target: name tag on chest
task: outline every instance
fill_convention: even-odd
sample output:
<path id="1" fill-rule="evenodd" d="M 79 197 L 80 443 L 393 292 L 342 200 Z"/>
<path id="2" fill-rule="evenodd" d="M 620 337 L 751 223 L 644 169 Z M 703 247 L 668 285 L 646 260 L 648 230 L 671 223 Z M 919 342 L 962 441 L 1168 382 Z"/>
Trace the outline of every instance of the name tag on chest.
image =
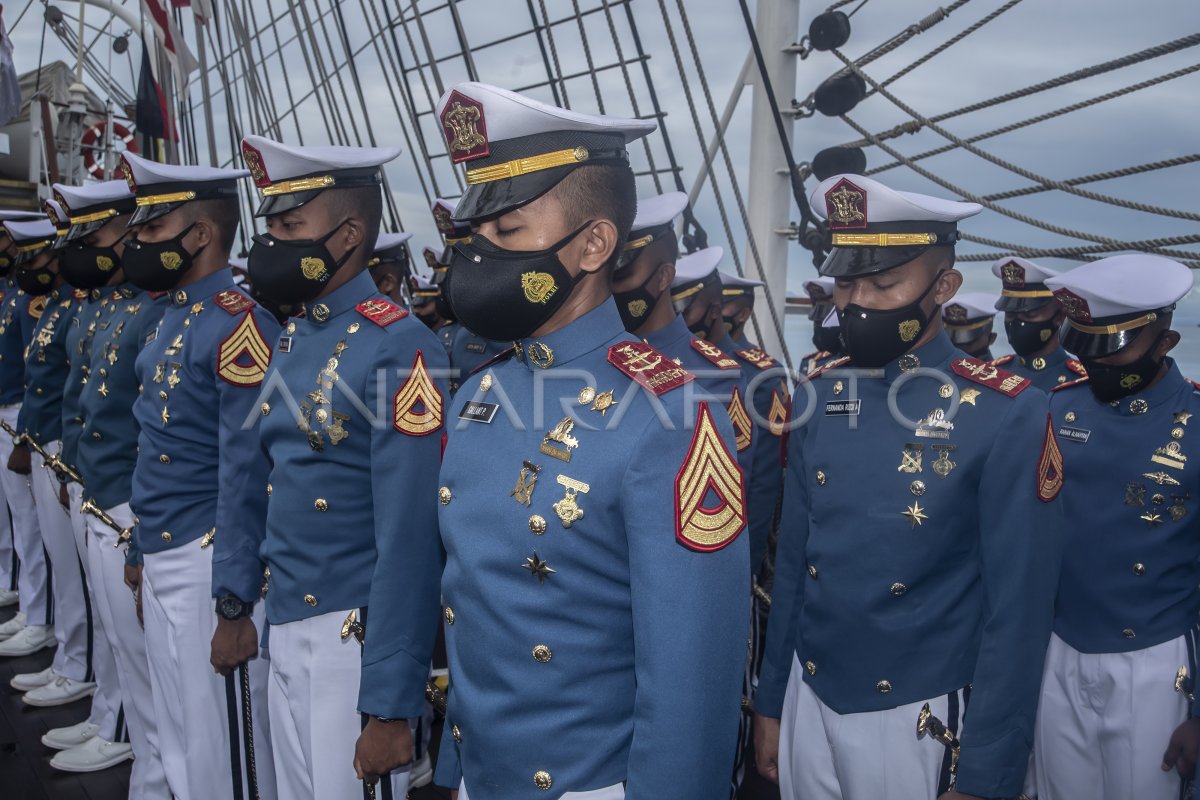
<path id="1" fill-rule="evenodd" d="M 825 416 L 856 416 L 860 414 L 861 404 L 861 399 L 853 399 L 855 400 L 832 401 L 827 401 L 825 407 Z"/>
<path id="2" fill-rule="evenodd" d="M 290 352 L 292 344 L 292 338 L 285 336 L 280 339 L 277 348 L 279 352 L 287 353 Z"/>
<path id="3" fill-rule="evenodd" d="M 465 349 L 469 352 L 474 353 L 481 353 L 485 352 L 485 345 L 481 343 L 476 342 L 466 343 Z"/>
<path id="4" fill-rule="evenodd" d="M 480 422 L 487 424 L 491 423 L 498 410 L 498 404 L 473 401 L 468 401 L 460 411 L 458 417 L 464 420 Z"/>
<path id="5" fill-rule="evenodd" d="M 158 335 L 158 329 L 156 328 L 149 332 L 144 341 L 143 346 L 148 345 L 152 342 L 155 341 Z"/>
<path id="6" fill-rule="evenodd" d="M 1090 437 L 1091 431 L 1089 430 L 1064 426 L 1060 426 L 1057 432 L 1057 436 L 1064 440 L 1077 443 L 1087 443 Z"/>

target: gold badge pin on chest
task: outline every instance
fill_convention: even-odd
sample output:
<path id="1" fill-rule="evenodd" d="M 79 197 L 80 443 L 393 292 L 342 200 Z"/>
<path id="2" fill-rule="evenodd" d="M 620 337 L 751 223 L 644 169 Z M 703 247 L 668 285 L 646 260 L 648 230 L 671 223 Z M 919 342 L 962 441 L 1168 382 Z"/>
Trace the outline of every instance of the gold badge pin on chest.
<path id="1" fill-rule="evenodd" d="M 566 417 L 558 423 L 547 433 L 539 447 L 539 451 L 565 462 L 570 462 L 573 450 L 578 447 L 578 440 L 570 435 L 575 423 L 571 417 Z"/>
<path id="2" fill-rule="evenodd" d="M 510 496 L 514 497 L 517 502 L 527 507 L 531 505 L 531 500 L 541 469 L 541 467 L 525 459 L 517 480 L 516 486 L 510 492 Z"/>
<path id="3" fill-rule="evenodd" d="M 937 476 L 943 479 L 947 478 L 956 466 L 956 463 L 950 460 L 949 455 L 956 447 L 952 445 L 934 445 L 933 448 L 938 454 L 938 458 L 932 463 L 932 469 Z"/>
<path id="4" fill-rule="evenodd" d="M 556 481 L 566 489 L 565 497 L 551 506 L 559 518 L 564 528 L 570 528 L 573 523 L 584 517 L 584 511 L 578 505 L 577 497 L 579 493 L 587 494 L 590 490 L 589 484 L 558 474 Z"/>

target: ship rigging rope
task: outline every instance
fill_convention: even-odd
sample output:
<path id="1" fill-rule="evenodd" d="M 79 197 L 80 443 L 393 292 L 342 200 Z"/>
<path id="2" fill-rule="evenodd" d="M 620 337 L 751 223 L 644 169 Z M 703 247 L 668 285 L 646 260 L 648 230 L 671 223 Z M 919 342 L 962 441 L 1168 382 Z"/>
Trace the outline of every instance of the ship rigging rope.
<path id="1" fill-rule="evenodd" d="M 1092 260 L 1092 256 L 1126 250 L 1152 252 L 1177 259 L 1194 268 L 1200 267 L 1200 253 L 1167 249 L 1171 244 L 1200 244 L 1200 235 L 1123 242 L 1120 247 L 1102 245 L 1056 248 L 1031 248 L 1011 243 L 1000 242 L 965 234 L 962 239 L 1001 248 L 1006 252 L 978 253 L 956 256 L 956 261 L 971 262 L 991 262 L 1003 258 L 1015 256 L 1030 258 L 1062 258 L 1078 260 Z"/>
<path id="2" fill-rule="evenodd" d="M 1193 163 L 1200 161 L 1200 153 L 1177 157 L 1084 176 L 1062 181 L 1072 185 L 1109 180 Z M 1038 185 L 983 196 L 988 200 L 995 201 L 1030 195 L 1053 190 L 1043 185 Z"/>
<path id="3" fill-rule="evenodd" d="M 969 137 L 965 141 L 972 143 L 1007 133 L 1080 110 L 1181 77 L 1200 71 L 1200 64 L 1195 64 L 1076 103 L 986 132 Z M 922 126 L 915 122 L 908 122 L 884 134 L 879 138 L 886 139 L 901 133 L 916 133 Z M 910 157 L 914 162 L 957 149 L 956 145 L 948 144 Z M 903 165 L 894 161 L 866 171 L 866 175 L 874 175 Z M 842 146 L 861 147 L 868 143 L 861 141 Z"/>
<path id="4" fill-rule="evenodd" d="M 856 64 L 834 48 L 832 53 L 883 96 L 919 123 L 961 148 L 995 165 L 1033 181 L 1054 189 L 1095 201 L 1137 211 L 1192 221 L 1200 221 L 1200 213 L 1166 208 L 1123 199 L 1089 191 L 1039 175 L 981 149 L 943 128 L 920 114 L 871 78 Z M 910 167 L 914 162 L 910 157 L 903 162 Z"/>
<path id="5" fill-rule="evenodd" d="M 641 113 L 622 45 L 616 28 L 611 6 L 609 0 L 601 0 L 602 5 L 612 41 L 630 102 L 633 114 L 636 118 L 641 118 Z M 650 137 L 642 137 L 641 141 L 649 167 L 649 171 L 657 193 L 663 193 L 662 184 L 649 142 Z M 661 125 L 662 120 L 656 120 Z"/>

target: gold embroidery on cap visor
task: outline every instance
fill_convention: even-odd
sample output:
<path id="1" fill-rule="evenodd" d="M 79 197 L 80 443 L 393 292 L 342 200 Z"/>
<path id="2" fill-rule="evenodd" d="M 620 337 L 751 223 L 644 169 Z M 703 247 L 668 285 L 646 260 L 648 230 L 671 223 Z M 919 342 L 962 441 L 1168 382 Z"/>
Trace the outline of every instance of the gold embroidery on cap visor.
<path id="1" fill-rule="evenodd" d="M 197 197 L 195 191 L 183 191 L 172 193 L 137 197 L 135 201 L 136 206 L 141 207 L 162 204 L 182 202 L 193 200 Z"/>
<path id="2" fill-rule="evenodd" d="M 1095 335 L 1109 335 L 1119 333 L 1138 328 L 1156 321 L 1158 317 L 1156 312 L 1151 312 L 1139 317 L 1119 323 L 1100 326 L 1090 326 L 1077 322 L 1073 319 L 1068 320 L 1071 327 L 1083 333 Z"/>
<path id="3" fill-rule="evenodd" d="M 473 185 L 507 179 L 551 168 L 584 162 L 589 158 L 589 151 L 584 147 L 578 147 L 514 160 L 495 165 L 467 170 L 466 175 L 468 185 Z"/>
<path id="4" fill-rule="evenodd" d="M 329 175 L 281 181 L 262 188 L 261 192 L 264 197 L 328 188 L 336 186 L 336 177 Z"/>
<path id="5" fill-rule="evenodd" d="M 832 237 L 832 245 L 836 247 L 855 246 L 867 246 L 876 247 L 899 246 L 930 245 L 937 243 L 937 235 L 932 233 L 894 233 L 856 234 L 834 233 Z"/>

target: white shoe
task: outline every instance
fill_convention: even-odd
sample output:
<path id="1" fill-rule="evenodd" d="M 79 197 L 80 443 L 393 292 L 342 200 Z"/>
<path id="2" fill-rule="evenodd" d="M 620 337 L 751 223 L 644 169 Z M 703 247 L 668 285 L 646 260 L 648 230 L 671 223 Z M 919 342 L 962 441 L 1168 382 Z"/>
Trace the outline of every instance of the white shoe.
<path id="1" fill-rule="evenodd" d="M 133 758 L 133 753 L 131 744 L 107 741 L 98 736 L 94 736 L 84 743 L 56 754 L 50 762 L 51 767 L 61 771 L 76 773 L 94 772 L 106 769 Z"/>
<path id="2" fill-rule="evenodd" d="M 0 641 L 6 640 L 17 633 L 27 625 L 27 615 L 22 611 L 18 611 L 15 616 L 4 623 L 0 625 Z"/>
<path id="3" fill-rule="evenodd" d="M 100 727 L 85 720 L 74 725 L 49 730 L 41 739 L 42 744 L 49 748 L 57 750 L 67 750 L 83 744 L 97 735 Z"/>
<path id="4" fill-rule="evenodd" d="M 427 750 L 421 758 L 414 763 L 411 769 L 409 777 L 409 785 L 410 789 L 421 788 L 431 783 L 433 778 L 433 769 L 430 757 Z"/>
<path id="5" fill-rule="evenodd" d="M 0 589 L 0 607 L 7 607 L 18 603 L 19 599 L 18 592 L 14 590 Z"/>
<path id="6" fill-rule="evenodd" d="M 95 682 L 78 681 L 62 676 L 57 676 L 53 682 L 41 687 L 31 690 L 22 696 L 22 701 L 28 705 L 39 707 L 51 707 L 67 704 L 94 694 L 96 687 Z"/>
<path id="7" fill-rule="evenodd" d="M 42 649 L 55 646 L 56 642 L 52 625 L 26 625 L 20 631 L 0 643 L 0 657 L 17 657 L 30 655 Z"/>
<path id="8" fill-rule="evenodd" d="M 13 688 L 23 693 L 46 685 L 52 682 L 57 677 L 53 671 L 52 667 L 48 667 L 40 672 L 19 674 L 15 676 L 11 679 L 10 684 Z"/>

